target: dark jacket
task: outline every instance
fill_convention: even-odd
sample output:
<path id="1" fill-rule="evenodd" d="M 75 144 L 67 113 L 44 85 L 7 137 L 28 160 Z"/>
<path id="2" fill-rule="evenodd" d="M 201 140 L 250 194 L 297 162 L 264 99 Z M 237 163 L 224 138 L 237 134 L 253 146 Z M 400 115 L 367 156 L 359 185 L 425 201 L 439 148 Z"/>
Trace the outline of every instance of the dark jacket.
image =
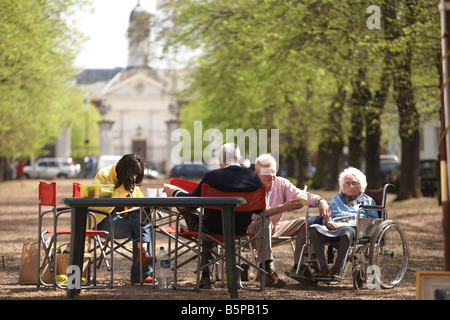
<path id="1" fill-rule="evenodd" d="M 257 174 L 247 169 L 237 165 L 231 165 L 224 168 L 212 170 L 206 174 L 195 190 L 191 194 L 182 192 L 177 192 L 175 196 L 190 196 L 201 197 L 202 185 L 204 183 L 218 190 L 225 192 L 249 192 L 254 191 L 262 187 L 262 183 Z M 205 214 L 203 222 L 204 227 L 209 233 L 222 234 L 222 219 L 219 211 L 210 209 L 205 209 Z M 237 212 L 235 215 L 235 230 L 236 234 L 245 234 L 248 226 L 251 222 L 251 217 L 254 212 Z"/>

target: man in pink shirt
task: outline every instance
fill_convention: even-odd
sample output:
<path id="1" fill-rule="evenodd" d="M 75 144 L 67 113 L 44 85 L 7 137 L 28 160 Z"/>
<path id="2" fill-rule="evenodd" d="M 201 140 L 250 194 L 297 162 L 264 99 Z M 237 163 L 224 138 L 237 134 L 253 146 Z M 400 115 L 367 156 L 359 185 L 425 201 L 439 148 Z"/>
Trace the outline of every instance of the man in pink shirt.
<path id="1" fill-rule="evenodd" d="M 305 217 L 303 216 L 291 221 L 282 221 L 283 213 L 301 209 L 303 206 L 300 200 L 297 199 L 297 194 L 301 191 L 288 180 L 284 178 L 276 176 L 277 161 L 269 154 L 263 154 L 256 159 L 255 170 L 257 174 L 266 188 L 266 221 L 265 226 L 270 237 L 266 237 L 265 250 L 265 269 L 269 274 L 265 277 L 267 286 L 277 287 L 281 287 L 285 285 L 284 281 L 280 279 L 274 270 L 273 265 L 273 257 L 271 237 L 292 236 L 296 236 L 294 256 L 294 269 L 298 262 L 302 248 L 306 240 Z M 327 220 L 331 215 L 330 209 L 326 201 L 317 195 L 307 193 L 307 200 L 304 206 L 319 206 L 319 215 L 323 217 Z M 252 223 L 248 226 L 248 232 L 255 233 L 261 233 L 262 224 L 260 216 L 254 215 Z M 256 245 L 257 252 L 259 257 L 263 257 L 262 246 L 263 248 L 261 239 Z"/>

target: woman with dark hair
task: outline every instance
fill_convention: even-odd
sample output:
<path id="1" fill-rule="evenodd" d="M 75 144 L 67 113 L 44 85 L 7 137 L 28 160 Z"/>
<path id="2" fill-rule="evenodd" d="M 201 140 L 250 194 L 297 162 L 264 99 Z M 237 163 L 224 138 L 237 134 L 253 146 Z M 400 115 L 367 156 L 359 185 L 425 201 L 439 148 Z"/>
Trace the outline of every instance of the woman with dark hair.
<path id="1" fill-rule="evenodd" d="M 115 183 L 115 187 L 118 188 L 123 185 L 125 190 L 129 191 L 131 194 L 134 190 L 135 186 L 141 186 L 144 178 L 144 174 L 145 164 L 144 160 L 140 157 L 136 155 L 132 154 L 127 154 L 122 157 L 117 163 L 115 168 L 117 179 Z"/>
<path id="2" fill-rule="evenodd" d="M 128 211 L 129 208 L 123 208 L 106 207 L 97 209 L 109 212 L 113 218 L 114 228 L 114 238 L 119 239 L 130 238 L 133 242 L 133 263 L 131 267 L 131 282 L 136 283 L 140 282 L 140 252 L 142 249 L 143 262 L 143 282 L 152 282 L 153 280 L 150 275 L 153 271 L 151 267 L 153 261 L 150 244 L 151 240 L 150 231 L 151 226 L 149 222 L 142 226 L 142 243 L 140 243 L 140 231 L 139 210 L 132 211 Z M 139 188 L 142 184 L 144 177 L 145 162 L 140 156 L 133 154 L 125 154 L 117 163 L 104 168 L 100 168 L 94 179 L 94 183 L 107 184 L 114 184 L 113 197 L 142 197 L 143 195 Z M 97 229 L 102 230 L 111 231 L 111 224 L 109 219 L 104 219 L 104 215 L 97 215 Z M 123 211 L 127 211 L 126 213 L 118 214 Z"/>

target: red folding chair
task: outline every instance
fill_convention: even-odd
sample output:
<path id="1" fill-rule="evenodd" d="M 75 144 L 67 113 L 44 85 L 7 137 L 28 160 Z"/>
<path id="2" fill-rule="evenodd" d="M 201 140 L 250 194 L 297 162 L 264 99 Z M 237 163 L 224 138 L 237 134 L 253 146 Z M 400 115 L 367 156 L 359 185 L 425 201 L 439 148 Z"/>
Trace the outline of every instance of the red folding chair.
<path id="1" fill-rule="evenodd" d="M 195 190 L 198 185 L 199 184 L 191 181 L 178 178 L 170 178 L 170 184 L 178 187 L 190 193 L 191 193 Z"/>
<path id="2" fill-rule="evenodd" d="M 265 189 L 264 187 L 252 192 L 224 192 L 216 189 L 203 182 L 202 187 L 202 197 L 245 197 L 246 203 L 238 207 L 233 208 L 235 213 L 244 212 L 254 212 L 262 215 L 263 223 L 264 223 L 266 205 L 265 198 Z M 260 288 L 255 290 L 262 291 L 264 290 L 264 278 L 267 272 L 257 264 L 242 255 L 241 250 L 250 243 L 259 240 L 263 240 L 263 245 L 265 236 L 263 232 L 261 236 L 250 233 L 239 235 L 235 235 L 235 239 L 238 243 L 235 247 L 238 262 L 237 266 L 239 273 L 238 279 L 240 279 L 240 274 L 243 270 L 240 266 L 241 260 L 252 266 L 262 273 L 262 280 L 260 283 Z M 177 241 L 179 236 L 191 239 L 196 241 L 198 248 L 201 248 L 202 241 L 211 241 L 218 245 L 220 248 L 224 248 L 224 237 L 220 234 L 208 234 L 202 231 L 202 227 L 203 207 L 199 217 L 199 232 L 184 231 L 177 233 Z M 196 280 L 195 291 L 199 291 L 200 271 L 206 268 L 210 265 L 224 259 L 226 254 L 220 254 L 213 252 L 216 257 L 206 265 L 201 265 L 201 259 L 197 259 Z M 177 269 L 179 268 L 178 261 L 177 247 L 176 246 L 174 274 L 174 288 L 185 289 L 177 286 Z M 254 290 L 256 288 L 250 288 L 246 286 L 239 280 L 240 287 L 245 289 Z M 211 209 L 221 210 L 221 208 L 216 208 L 212 207 Z"/>
<path id="3" fill-rule="evenodd" d="M 73 184 L 73 197 L 81 197 L 80 184 L 75 182 Z"/>
<path id="4" fill-rule="evenodd" d="M 61 235 L 70 235 L 70 229 L 58 229 L 57 224 L 59 216 L 64 213 L 70 213 L 71 209 L 67 207 L 57 207 L 57 193 L 55 181 L 51 183 L 39 182 L 39 211 L 38 232 L 39 236 L 38 243 L 38 279 L 37 284 L 38 288 L 40 285 L 57 287 L 65 289 L 65 285 L 57 283 L 57 237 Z M 101 246 L 100 236 L 107 236 L 107 232 L 102 230 L 89 229 L 85 231 L 87 237 L 94 239 L 94 248 L 92 251 L 94 254 L 94 263 L 97 259 L 96 253 L 98 244 L 103 256 L 105 254 Z M 53 229 L 42 231 L 44 216 L 49 213 L 53 213 Z M 43 268 L 47 266 L 52 274 L 53 279 L 52 283 L 46 283 L 42 277 Z M 94 268 L 92 280 L 86 283 L 86 287 L 88 286 L 98 288 L 96 274 L 96 269 Z M 79 184 L 74 183 L 73 188 L 73 197 L 79 196 Z M 41 247 L 45 256 L 41 265 Z M 95 216 L 91 212 L 90 214 L 95 224 Z M 112 287 L 112 276 L 108 286 Z M 51 209 L 44 210 L 44 207 L 51 207 Z"/>

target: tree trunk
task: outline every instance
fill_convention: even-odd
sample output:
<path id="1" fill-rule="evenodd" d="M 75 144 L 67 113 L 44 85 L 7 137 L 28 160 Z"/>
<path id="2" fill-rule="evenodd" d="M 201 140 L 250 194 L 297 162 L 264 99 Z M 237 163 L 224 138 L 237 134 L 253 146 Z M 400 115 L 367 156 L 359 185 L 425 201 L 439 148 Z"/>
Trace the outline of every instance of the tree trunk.
<path id="1" fill-rule="evenodd" d="M 399 119 L 399 134 L 401 139 L 402 149 L 400 187 L 397 196 L 397 200 L 405 200 L 413 197 L 417 198 L 422 196 L 420 185 L 419 171 L 420 167 L 420 117 L 414 101 L 414 95 L 411 78 L 411 66 L 412 54 L 411 46 L 406 46 L 405 50 L 397 54 L 394 60 L 394 71 L 393 76 L 394 94 L 394 98 L 397 104 Z"/>
<path id="2" fill-rule="evenodd" d="M 390 71 L 391 67 L 391 62 L 390 53 L 387 51 L 385 52 L 383 69 L 380 80 L 380 86 L 375 93 L 371 106 L 367 109 L 366 116 L 366 176 L 369 189 L 376 189 L 381 187 L 380 160 L 379 161 L 380 153 L 381 129 L 381 117 L 389 90 L 391 79 Z"/>
<path id="3" fill-rule="evenodd" d="M 397 200 L 402 200 L 422 196 L 420 188 L 419 174 L 420 162 L 420 119 L 418 111 L 415 104 L 411 73 L 412 53 L 414 46 L 413 35 L 404 35 L 404 30 L 415 23 L 414 5 L 410 2 L 392 1 L 384 1 L 383 6 L 385 28 L 384 35 L 389 44 L 392 61 L 394 96 L 397 106 L 399 118 L 399 133 L 402 145 L 401 164 L 401 171 L 400 184 L 397 196 Z"/>
<path id="4" fill-rule="evenodd" d="M 323 139 L 319 146 L 318 156 L 317 161 L 316 172 L 313 178 L 313 188 L 324 188 L 328 190 L 336 190 L 338 186 L 337 179 L 340 172 L 342 160 L 342 149 L 344 145 L 342 134 L 342 119 L 343 111 L 346 95 L 346 90 L 339 88 L 334 101 L 330 107 L 329 114 L 328 127 L 324 130 L 325 134 Z"/>
<path id="5" fill-rule="evenodd" d="M 363 153 L 364 134 L 365 120 L 364 122 L 365 115 L 365 111 L 370 103 L 371 97 L 370 91 L 367 87 L 367 83 L 365 77 L 365 72 L 360 68 L 356 80 L 353 84 L 353 91 L 350 103 L 351 117 L 351 134 L 349 138 L 349 159 L 348 161 L 350 166 L 361 169 Z"/>

